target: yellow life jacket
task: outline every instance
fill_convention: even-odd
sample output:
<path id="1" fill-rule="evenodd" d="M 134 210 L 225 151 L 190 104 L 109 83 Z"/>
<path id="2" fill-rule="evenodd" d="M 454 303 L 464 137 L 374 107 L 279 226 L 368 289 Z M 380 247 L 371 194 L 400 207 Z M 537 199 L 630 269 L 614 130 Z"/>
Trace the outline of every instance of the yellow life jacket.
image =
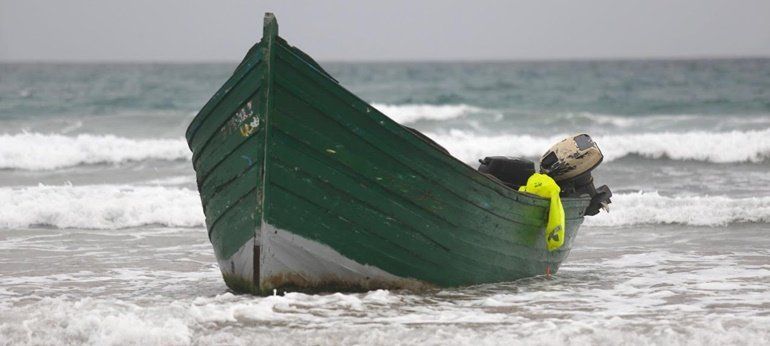
<path id="1" fill-rule="evenodd" d="M 528 178 L 526 186 L 521 186 L 519 191 L 526 192 L 550 199 L 550 207 L 545 234 L 547 248 L 550 252 L 563 246 L 565 234 L 565 217 L 563 207 L 559 196 L 560 188 L 552 178 L 544 174 L 535 173 Z"/>

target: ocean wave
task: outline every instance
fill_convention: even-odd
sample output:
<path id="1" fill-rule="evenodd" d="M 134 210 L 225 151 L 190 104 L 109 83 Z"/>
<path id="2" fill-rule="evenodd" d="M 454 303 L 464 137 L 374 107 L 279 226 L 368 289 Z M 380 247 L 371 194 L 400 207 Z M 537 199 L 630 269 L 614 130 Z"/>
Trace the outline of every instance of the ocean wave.
<path id="1" fill-rule="evenodd" d="M 534 127 L 545 126 L 556 126 L 560 128 L 574 128 L 593 127 L 606 130 L 621 130 L 646 129 L 653 130 L 676 128 L 698 130 L 705 130 L 717 128 L 723 130 L 762 128 L 770 126 L 770 114 L 659 114 L 629 115 L 586 112 L 561 112 L 541 111 L 510 108 L 483 108 L 466 104 L 446 104 L 442 105 L 420 104 L 394 104 L 372 103 L 373 106 L 397 122 L 408 124 L 423 120 L 437 121 L 448 120 L 464 117 L 473 118 L 472 116 L 480 114 L 495 115 L 492 119 L 496 122 L 506 118 L 510 121 L 519 124 L 524 123 Z"/>
<path id="2" fill-rule="evenodd" d="M 738 198 L 732 198 L 724 196 L 683 196 L 675 197 L 663 196 L 656 192 L 639 192 L 626 194 L 617 194 L 613 196 L 609 214 L 602 212 L 598 215 L 586 218 L 585 224 L 592 226 L 624 226 L 646 224 L 677 224 L 701 226 L 722 226 L 735 223 L 759 223 L 770 222 L 770 197 Z"/>
<path id="3" fill-rule="evenodd" d="M 87 164 L 97 164 L 101 163 L 118 164 L 132 161 L 153 160 L 175 160 L 188 159 L 191 155 L 184 139 L 132 139 L 119 137 L 112 135 L 96 135 L 82 134 L 74 137 L 55 134 L 29 133 L 0 135 L 0 169 L 45 170 L 51 170 Z"/>
<path id="4" fill-rule="evenodd" d="M 84 134 L 73 136 L 24 132 L 26 133 L 0 135 L 0 169 L 39 170 L 52 170 L 91 164 L 117 164 L 147 160 L 189 160 L 191 155 L 184 139 L 136 139 L 119 137 L 114 135 L 96 135 Z M 651 159 L 666 158 L 676 160 L 690 160 L 720 163 L 739 162 L 762 162 L 770 158 L 770 129 L 749 131 L 713 132 L 698 131 L 679 133 L 670 132 L 599 136 L 595 138 L 605 156 L 607 162 L 631 155 L 637 155 Z M 567 135 L 563 134 L 550 137 L 543 137 L 527 135 L 504 135 L 486 136 L 463 130 L 453 129 L 442 133 L 426 133 L 432 138 L 445 147 L 454 155 L 465 162 L 473 162 L 486 156 L 499 155 L 538 157 L 549 147 Z M 434 107 L 448 107 L 445 112 L 434 112 L 432 116 L 449 118 L 474 111 L 473 107 L 465 105 L 453 106 L 429 106 Z M 422 119 L 418 104 L 414 110 L 404 113 L 403 119 Z"/>
<path id="5" fill-rule="evenodd" d="M 655 159 L 666 158 L 676 160 L 689 160 L 719 163 L 744 162 L 762 162 L 770 158 L 770 129 L 751 131 L 709 132 L 698 131 L 679 133 L 666 132 L 599 136 L 594 138 L 603 152 L 606 162 L 632 155 Z M 473 162 L 486 156 L 498 155 L 538 157 L 554 144 L 568 135 L 562 134 L 551 137 L 541 137 L 526 135 L 510 135 L 482 136 L 466 131 L 454 129 L 444 133 L 428 133 L 427 135 L 443 146 L 458 158 L 466 162 Z"/>
<path id="6" fill-rule="evenodd" d="M 59 228 L 114 229 L 152 225 L 171 227 L 203 227 L 205 223 L 198 193 L 193 190 L 175 187 L 118 185 L 54 186 L 39 185 L 31 187 L 13 188 L 0 188 L 0 200 L 4 204 L 0 211 L 0 229 L 23 228 L 44 226 Z M 656 192 L 638 192 L 612 196 L 611 212 L 586 218 L 586 224 L 593 226 L 621 226 L 645 224 L 679 224 L 703 226 L 718 226 L 735 223 L 770 222 L 770 197 L 744 198 L 733 198 L 722 196 L 697 196 L 675 197 L 662 196 Z"/>
<path id="7" fill-rule="evenodd" d="M 557 120 L 587 120 L 598 125 L 608 125 L 618 127 L 624 127 L 622 128 L 633 126 L 639 122 L 639 118 L 625 116 L 621 116 L 605 114 L 597 114 L 586 112 L 582 112 L 574 113 L 571 112 L 567 113 L 559 114 L 554 118 Z M 660 119 L 662 117 L 655 117 Z"/>
<path id="8" fill-rule="evenodd" d="M 0 200 L 2 204 L 0 211 L 0 228 L 25 228 L 43 225 L 58 228 L 113 229 L 156 224 L 171 227 L 196 227 L 204 225 L 204 218 L 198 193 L 190 189 L 146 186 L 99 185 L 77 186 L 67 185 L 61 186 L 40 186 L 17 188 L 0 188 Z"/>
<path id="9" fill-rule="evenodd" d="M 483 109 L 465 104 L 441 105 L 419 104 L 412 104 L 398 105 L 374 103 L 374 107 L 392 119 L 400 123 L 413 123 L 420 120 L 447 120 L 457 118 L 465 115 L 484 111 Z"/>
<path id="10" fill-rule="evenodd" d="M 707 128 L 717 126 L 733 126 L 737 125 L 758 126 L 765 126 L 770 125 L 770 119 L 769 114 L 662 114 L 634 115 L 623 115 L 585 112 L 565 112 L 543 117 L 540 119 L 552 122 L 565 121 L 575 123 L 587 122 L 591 124 L 621 128 L 644 127 L 660 127 L 681 125 L 696 126 L 699 124 L 704 124 L 699 128 Z"/>

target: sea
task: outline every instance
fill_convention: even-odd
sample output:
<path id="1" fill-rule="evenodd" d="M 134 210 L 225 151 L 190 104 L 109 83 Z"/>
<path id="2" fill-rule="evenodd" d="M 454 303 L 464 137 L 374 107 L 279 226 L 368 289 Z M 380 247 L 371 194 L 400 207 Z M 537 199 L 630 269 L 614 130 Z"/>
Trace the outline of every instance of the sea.
<path id="1" fill-rule="evenodd" d="M 580 133 L 591 134 L 605 155 L 604 162 L 593 172 L 597 185 L 608 185 L 614 193 L 609 212 L 586 218 L 570 255 L 557 274 L 509 282 L 420 292 L 378 290 L 364 293 L 307 294 L 288 292 L 265 297 L 234 294 L 224 285 L 209 242 L 184 132 L 194 115 L 232 72 L 237 63 L 185 64 L 0 64 L 0 345 L 254 345 L 556 345 L 770 345 L 770 59 L 724 59 L 720 60 L 655 60 L 361 63 L 322 62 L 323 67 L 344 86 L 392 118 L 427 134 L 459 159 L 475 168 L 484 156 L 505 155 L 536 159 L 561 138 Z"/>

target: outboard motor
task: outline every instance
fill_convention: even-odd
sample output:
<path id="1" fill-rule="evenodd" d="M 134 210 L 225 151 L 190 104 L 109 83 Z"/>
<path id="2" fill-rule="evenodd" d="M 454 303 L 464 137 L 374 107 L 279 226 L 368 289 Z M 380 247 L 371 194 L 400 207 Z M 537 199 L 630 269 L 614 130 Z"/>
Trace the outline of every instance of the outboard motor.
<path id="1" fill-rule="evenodd" d="M 549 149 L 542 157 L 540 161 L 540 172 L 548 175 L 555 180 L 562 190 L 561 195 L 567 197 L 587 194 L 591 196 L 591 202 L 584 215 L 596 215 L 601 207 L 608 211 L 608 206 L 612 193 L 606 185 L 595 189 L 591 172 L 603 161 L 603 155 L 594 141 L 586 134 L 578 134 L 578 135 L 564 139 Z"/>

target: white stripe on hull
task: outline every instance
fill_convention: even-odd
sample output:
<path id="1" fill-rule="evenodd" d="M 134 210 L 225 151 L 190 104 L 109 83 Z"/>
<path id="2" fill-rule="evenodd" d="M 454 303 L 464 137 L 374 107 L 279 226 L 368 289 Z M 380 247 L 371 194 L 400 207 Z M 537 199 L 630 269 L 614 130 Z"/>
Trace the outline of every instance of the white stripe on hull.
<path id="1" fill-rule="evenodd" d="M 321 290 L 325 288 L 340 289 L 410 288 L 414 289 L 426 287 L 430 285 L 413 279 L 406 279 L 389 273 L 376 267 L 359 263 L 345 256 L 328 246 L 267 224 L 263 223 L 261 239 L 261 256 L 260 263 L 261 289 L 268 290 L 281 286 Z"/>
<path id="2" fill-rule="evenodd" d="M 254 282 L 254 270 L 253 263 L 255 238 L 253 237 L 241 246 L 237 252 L 227 259 L 218 259 L 219 266 L 221 271 L 224 276 L 237 277 L 246 281 L 247 282 Z"/>

